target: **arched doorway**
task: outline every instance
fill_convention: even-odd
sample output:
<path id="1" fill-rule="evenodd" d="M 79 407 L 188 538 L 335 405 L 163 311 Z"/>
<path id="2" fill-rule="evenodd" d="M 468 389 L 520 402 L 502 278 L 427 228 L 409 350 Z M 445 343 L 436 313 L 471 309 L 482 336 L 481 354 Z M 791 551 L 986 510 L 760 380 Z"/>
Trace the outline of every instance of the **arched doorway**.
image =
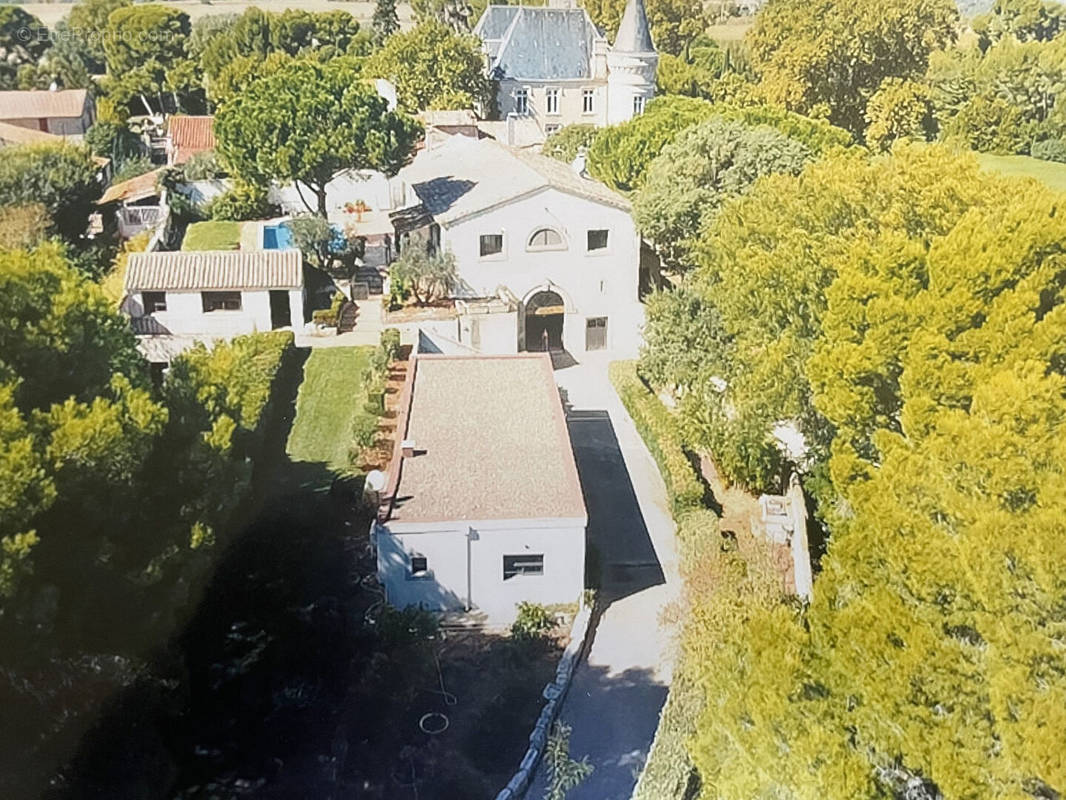
<path id="1" fill-rule="evenodd" d="M 557 292 L 544 290 L 535 294 L 526 302 L 525 313 L 525 343 L 527 351 L 559 351 L 563 349 L 564 300 Z"/>

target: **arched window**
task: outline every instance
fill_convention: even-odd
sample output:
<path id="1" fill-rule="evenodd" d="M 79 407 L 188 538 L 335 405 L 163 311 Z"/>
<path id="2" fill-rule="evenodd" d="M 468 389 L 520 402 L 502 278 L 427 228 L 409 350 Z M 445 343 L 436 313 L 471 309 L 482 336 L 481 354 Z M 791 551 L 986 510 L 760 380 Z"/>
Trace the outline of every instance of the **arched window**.
<path id="1" fill-rule="evenodd" d="M 565 248 L 565 243 L 560 233 L 551 228 L 542 228 L 535 231 L 530 237 L 528 241 L 527 249 L 532 250 L 559 249 Z"/>

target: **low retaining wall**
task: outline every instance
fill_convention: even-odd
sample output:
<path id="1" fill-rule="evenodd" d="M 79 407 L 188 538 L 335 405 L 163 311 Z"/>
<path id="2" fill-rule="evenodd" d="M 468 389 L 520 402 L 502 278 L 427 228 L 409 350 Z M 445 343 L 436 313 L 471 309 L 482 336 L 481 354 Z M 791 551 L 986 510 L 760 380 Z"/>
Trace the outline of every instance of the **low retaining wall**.
<path id="1" fill-rule="evenodd" d="M 591 607 L 582 607 L 576 615 L 571 627 L 570 640 L 559 662 L 554 682 L 547 685 L 542 693 L 546 702 L 529 738 L 530 744 L 517 771 L 505 788 L 496 796 L 495 800 L 520 800 L 525 794 L 540 762 L 546 747 L 548 736 L 569 688 L 573 673 L 585 643 L 591 619 Z"/>

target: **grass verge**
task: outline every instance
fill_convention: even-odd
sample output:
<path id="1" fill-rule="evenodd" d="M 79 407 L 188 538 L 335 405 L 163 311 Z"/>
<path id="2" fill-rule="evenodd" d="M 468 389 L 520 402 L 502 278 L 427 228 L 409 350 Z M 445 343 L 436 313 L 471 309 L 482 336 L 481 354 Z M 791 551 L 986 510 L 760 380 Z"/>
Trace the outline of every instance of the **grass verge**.
<path id="1" fill-rule="evenodd" d="M 304 376 L 296 401 L 296 411 L 286 450 L 290 459 L 295 462 L 311 462 L 323 464 L 328 470 L 338 475 L 349 474 L 353 424 L 356 416 L 361 412 L 366 402 L 361 377 L 368 364 L 373 347 L 344 347 L 313 349 L 304 366 Z"/>
<path id="2" fill-rule="evenodd" d="M 1038 159 L 1022 155 L 998 155 L 986 153 L 980 153 L 976 156 L 983 169 L 1000 173 L 1008 176 L 1033 178 L 1041 182 L 1054 191 L 1066 192 L 1066 164 Z"/>

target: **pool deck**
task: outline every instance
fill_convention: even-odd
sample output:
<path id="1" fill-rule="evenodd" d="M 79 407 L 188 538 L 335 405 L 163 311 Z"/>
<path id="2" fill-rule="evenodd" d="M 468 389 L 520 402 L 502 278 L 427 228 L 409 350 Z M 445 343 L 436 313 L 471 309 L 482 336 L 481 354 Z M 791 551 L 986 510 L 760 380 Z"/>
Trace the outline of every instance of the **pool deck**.
<path id="1" fill-rule="evenodd" d="M 241 226 L 239 244 L 239 249 L 243 251 L 254 251 L 263 249 L 262 242 L 261 225 L 265 224 L 258 221 L 250 221 L 245 223 Z"/>

